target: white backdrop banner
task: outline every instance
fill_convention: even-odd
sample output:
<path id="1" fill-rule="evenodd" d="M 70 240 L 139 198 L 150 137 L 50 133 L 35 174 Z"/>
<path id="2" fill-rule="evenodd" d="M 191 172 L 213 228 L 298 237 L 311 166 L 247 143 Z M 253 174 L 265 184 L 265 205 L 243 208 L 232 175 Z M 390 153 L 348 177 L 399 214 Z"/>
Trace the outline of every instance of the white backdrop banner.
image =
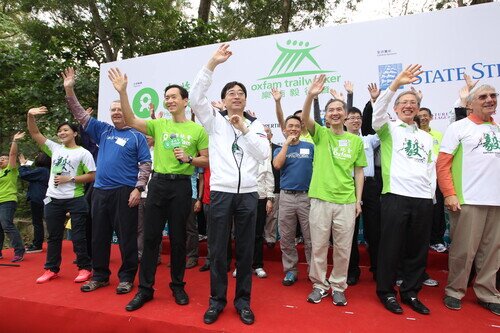
<path id="1" fill-rule="evenodd" d="M 245 84 L 248 92 L 247 109 L 254 111 L 262 123 L 270 125 L 275 136 L 273 141 L 278 143 L 284 140 L 277 124 L 271 88 L 276 87 L 282 91 L 282 104 L 286 116 L 302 108 L 308 85 L 316 74 L 327 74 L 325 89 L 319 98 L 322 109 L 330 97 L 328 90 L 332 88 L 344 92 L 343 83 L 347 80 L 354 83 L 354 105 L 362 110 L 369 98 L 367 85 L 373 81 L 385 90 L 398 73 L 409 64 L 420 63 L 424 72 L 413 86 L 424 94 L 422 105 L 431 109 L 434 115 L 431 127 L 444 131 L 449 122 L 448 113 L 457 99 L 459 89 L 465 85 L 464 73 L 471 75 L 473 79 L 494 86 L 500 91 L 500 46 L 496 32 L 500 31 L 500 3 L 492 3 L 416 15 L 268 36 L 231 42 L 232 57 L 225 63 L 217 67 L 212 85 L 208 93 L 209 100 L 220 100 L 220 92 L 224 84 L 230 81 L 238 81 Z M 161 112 L 169 116 L 163 105 L 164 88 L 173 82 L 189 89 L 196 74 L 207 62 L 216 49 L 216 45 L 204 46 L 135 58 L 101 65 L 98 119 L 110 122 L 109 106 L 118 96 L 107 76 L 110 67 L 119 67 L 129 78 L 128 92 L 131 105 L 137 117 L 148 119 L 149 115 L 148 104 L 153 102 L 157 113 Z M 495 118 L 500 121 L 498 113 Z"/>

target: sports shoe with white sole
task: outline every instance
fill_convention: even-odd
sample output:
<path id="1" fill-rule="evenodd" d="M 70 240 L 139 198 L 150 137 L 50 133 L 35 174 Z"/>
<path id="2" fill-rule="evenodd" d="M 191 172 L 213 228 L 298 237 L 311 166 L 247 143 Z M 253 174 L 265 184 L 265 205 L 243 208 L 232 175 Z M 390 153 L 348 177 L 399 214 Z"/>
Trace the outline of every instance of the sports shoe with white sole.
<path id="1" fill-rule="evenodd" d="M 307 300 L 308 302 L 317 304 L 317 303 L 321 302 L 322 299 L 328 296 L 328 292 L 329 291 L 318 288 L 314 288 L 310 294 L 308 296 Z"/>
<path id="2" fill-rule="evenodd" d="M 339 306 L 343 306 L 347 305 L 347 301 L 344 292 L 338 291 L 333 291 L 332 293 L 333 303 L 334 305 Z"/>

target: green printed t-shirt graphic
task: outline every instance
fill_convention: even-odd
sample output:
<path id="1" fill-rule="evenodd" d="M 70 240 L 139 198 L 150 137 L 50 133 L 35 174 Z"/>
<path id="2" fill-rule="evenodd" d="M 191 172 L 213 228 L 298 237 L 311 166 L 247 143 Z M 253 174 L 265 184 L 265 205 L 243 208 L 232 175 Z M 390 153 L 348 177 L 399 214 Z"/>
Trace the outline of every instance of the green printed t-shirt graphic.
<path id="1" fill-rule="evenodd" d="M 134 114 L 140 118 L 150 118 L 150 113 L 149 106 L 152 102 L 156 110 L 159 104 L 159 98 L 157 92 L 153 89 L 148 87 L 140 90 L 134 97 L 132 105 L 133 110 Z"/>
<path id="2" fill-rule="evenodd" d="M 195 122 L 189 121 L 178 123 L 165 119 L 156 119 L 154 120 L 146 120 L 147 128 L 147 134 L 153 137 L 155 141 L 154 150 L 154 170 L 159 173 L 166 174 L 176 174 L 191 175 L 194 171 L 195 167 L 188 163 L 180 163 L 175 157 L 174 148 L 182 148 L 186 155 L 195 157 L 199 151 L 208 148 L 208 136 L 203 127 Z"/>
<path id="3" fill-rule="evenodd" d="M 0 169 L 0 203 L 11 201 L 17 201 L 17 180 L 19 173 L 17 168 L 12 168 L 8 165 L 5 169 Z"/>
<path id="4" fill-rule="evenodd" d="M 313 163 L 313 172 L 309 192 L 309 197 L 339 204 L 348 204 L 356 202 L 355 187 L 353 176 L 354 167 L 365 167 L 367 164 L 363 142 L 359 136 L 346 132 L 341 135 L 336 135 L 327 128 L 315 123 L 315 132 L 313 136 L 315 147 L 315 155 Z"/>

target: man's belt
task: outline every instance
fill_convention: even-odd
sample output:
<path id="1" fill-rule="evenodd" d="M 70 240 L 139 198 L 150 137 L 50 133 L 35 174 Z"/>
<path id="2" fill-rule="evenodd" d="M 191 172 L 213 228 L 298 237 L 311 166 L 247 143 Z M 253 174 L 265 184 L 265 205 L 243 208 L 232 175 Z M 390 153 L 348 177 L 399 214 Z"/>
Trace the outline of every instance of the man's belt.
<path id="1" fill-rule="evenodd" d="M 157 177 L 155 178 L 170 180 L 183 180 L 190 179 L 191 177 L 190 175 L 174 174 L 164 174 L 156 172 L 155 172 L 153 176 L 153 178 Z"/>
<path id="2" fill-rule="evenodd" d="M 300 190 L 282 190 L 284 193 L 289 194 L 299 194 L 308 193 L 308 191 Z"/>

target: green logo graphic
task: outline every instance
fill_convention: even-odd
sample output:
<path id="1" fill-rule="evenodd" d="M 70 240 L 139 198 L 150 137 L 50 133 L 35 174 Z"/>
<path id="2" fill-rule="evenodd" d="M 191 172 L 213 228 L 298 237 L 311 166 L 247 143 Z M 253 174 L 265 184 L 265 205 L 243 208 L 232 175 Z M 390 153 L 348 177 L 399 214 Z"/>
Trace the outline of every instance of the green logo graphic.
<path id="1" fill-rule="evenodd" d="M 477 146 L 472 149 L 473 150 L 474 150 L 479 147 L 482 146 L 486 152 L 490 152 L 500 150 L 500 144 L 499 140 L 493 131 L 490 133 L 485 133 Z"/>
<path id="2" fill-rule="evenodd" d="M 405 153 L 406 157 L 423 163 L 423 162 L 427 161 L 429 157 L 429 153 L 425 151 L 424 145 L 423 145 L 419 143 L 418 139 L 415 138 L 413 141 L 410 139 L 405 139 L 403 145 L 403 147 L 398 151 L 402 151 Z"/>
<path id="3" fill-rule="evenodd" d="M 148 87 L 140 90 L 134 97 L 132 105 L 133 112 L 140 118 L 150 118 L 150 104 L 152 104 L 155 111 L 159 105 L 159 99 L 158 95 L 154 89 Z"/>
<path id="4" fill-rule="evenodd" d="M 296 41 L 288 40 L 286 43 L 288 47 L 284 47 L 276 43 L 277 48 L 281 53 L 269 73 L 268 76 L 260 79 L 259 80 L 297 76 L 303 75 L 320 74 L 332 72 L 334 71 L 322 70 L 318 63 L 311 54 L 311 51 L 319 47 L 320 45 L 309 47 L 309 42 Z M 296 71 L 306 58 L 316 68 L 312 70 L 302 70 Z"/>

